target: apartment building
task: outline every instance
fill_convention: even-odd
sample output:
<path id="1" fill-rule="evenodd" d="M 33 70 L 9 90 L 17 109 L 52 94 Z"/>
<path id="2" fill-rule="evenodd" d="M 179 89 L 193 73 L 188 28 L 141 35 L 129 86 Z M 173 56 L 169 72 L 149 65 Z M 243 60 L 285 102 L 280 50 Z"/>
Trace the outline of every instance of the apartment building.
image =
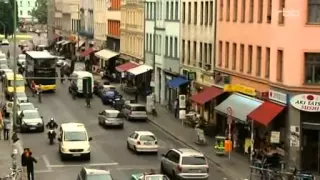
<path id="1" fill-rule="evenodd" d="M 93 18 L 94 26 L 94 40 L 97 46 L 98 47 L 99 47 L 105 43 L 106 37 L 106 14 L 107 4 L 105 0 L 94 0 L 94 6 L 93 10 L 94 14 L 93 13 L 94 19 Z"/>
<path id="2" fill-rule="evenodd" d="M 317 158 L 319 149 L 318 145 L 320 130 L 319 118 L 320 114 L 319 102 L 320 98 L 320 70 L 320 49 L 318 43 L 320 39 L 318 35 L 320 31 L 320 1 L 314 0 L 295 1 L 291 0 L 221 0 L 218 5 L 217 20 L 217 49 L 215 66 L 216 73 L 216 83 L 226 83 L 236 91 L 251 94 L 250 98 L 261 99 L 262 105 L 257 109 L 265 110 L 265 114 L 258 111 L 253 116 L 251 111 L 248 116 L 252 121 L 268 126 L 281 126 L 277 131 L 280 135 L 279 139 L 285 143 L 287 160 L 288 165 L 293 165 L 309 171 L 319 171 L 320 164 Z M 262 99 L 268 99 L 268 103 L 276 104 L 281 107 L 276 111 L 276 105 L 266 107 L 267 102 Z M 247 108 L 243 106 L 231 108 L 242 108 L 242 113 Z M 250 104 L 248 99 L 246 106 Z"/>
<path id="3" fill-rule="evenodd" d="M 37 20 L 38 19 L 34 19 L 31 15 L 32 10 L 36 7 L 36 1 L 34 0 L 29 0 L 25 1 L 27 0 L 22 1 L 24 0 L 21 0 L 17 1 L 18 5 L 18 9 L 19 11 L 18 16 L 20 21 L 29 22 L 36 22 Z"/>
<path id="4" fill-rule="evenodd" d="M 121 11 L 120 34 L 120 51 L 123 59 L 131 60 L 139 62 L 140 61 L 144 61 L 144 5 L 144 0 L 121 0 Z"/>
<path id="5" fill-rule="evenodd" d="M 180 31 L 179 27 L 180 13 L 180 6 L 178 0 L 167 0 L 165 1 L 157 0 L 155 1 L 146 1 L 145 6 L 145 60 L 147 65 L 155 66 L 155 72 L 154 85 L 156 97 L 156 100 L 162 104 L 166 104 L 170 103 L 173 104 L 177 97 L 177 93 L 171 93 L 171 91 L 167 84 L 168 81 L 176 77 L 179 73 L 179 64 L 180 66 L 179 57 L 180 56 L 179 49 L 179 35 Z"/>
<path id="6" fill-rule="evenodd" d="M 99 1 L 101 5 L 103 5 L 103 1 L 95 0 L 81 0 L 80 11 L 80 20 L 81 18 L 80 25 L 80 29 L 79 33 L 81 41 L 84 42 L 85 42 L 85 46 L 88 48 L 92 40 L 93 42 L 94 36 L 94 6 L 97 1 Z M 98 8 L 95 10 L 99 10 Z"/>
<path id="7" fill-rule="evenodd" d="M 118 52 L 120 51 L 120 25 L 121 17 L 120 4 L 121 6 L 120 0 L 110 0 L 110 2 L 105 12 L 106 22 L 106 31 L 105 31 L 107 43 L 106 44 L 107 49 Z"/>
<path id="8" fill-rule="evenodd" d="M 55 18 L 54 22 L 55 30 L 55 34 L 60 35 L 62 27 L 62 23 L 63 13 L 62 15 L 63 9 L 63 0 L 55 0 Z"/>

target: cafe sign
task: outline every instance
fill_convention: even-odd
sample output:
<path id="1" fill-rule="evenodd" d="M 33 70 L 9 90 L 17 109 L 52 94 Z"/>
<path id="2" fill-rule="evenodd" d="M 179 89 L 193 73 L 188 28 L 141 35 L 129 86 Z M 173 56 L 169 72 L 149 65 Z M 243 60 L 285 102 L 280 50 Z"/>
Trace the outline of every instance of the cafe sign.
<path id="1" fill-rule="evenodd" d="M 239 84 L 227 84 L 229 85 L 224 85 L 224 91 L 227 92 L 237 92 L 251 96 L 256 96 L 256 92 L 254 88 L 249 87 Z"/>
<path id="2" fill-rule="evenodd" d="M 287 94 L 273 90 L 269 90 L 268 94 L 268 98 L 271 100 L 284 104 L 287 104 Z"/>
<path id="3" fill-rule="evenodd" d="M 313 112 L 320 112 L 320 97 L 319 95 L 309 94 L 299 94 L 301 95 L 297 95 L 291 98 L 290 102 L 293 107 L 297 109 L 302 111 Z"/>

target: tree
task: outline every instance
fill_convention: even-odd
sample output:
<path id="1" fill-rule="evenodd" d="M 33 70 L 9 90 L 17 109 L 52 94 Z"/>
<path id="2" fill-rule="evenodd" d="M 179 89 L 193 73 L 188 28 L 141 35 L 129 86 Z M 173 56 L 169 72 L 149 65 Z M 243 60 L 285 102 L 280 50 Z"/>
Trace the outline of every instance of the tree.
<path id="1" fill-rule="evenodd" d="M 43 24 L 47 24 L 47 15 L 48 13 L 47 0 L 36 0 L 36 8 L 35 6 L 31 12 L 31 16 L 37 19 L 39 23 Z"/>
<path id="2" fill-rule="evenodd" d="M 0 23 L 0 34 L 2 34 L 4 33 L 3 24 L 5 27 L 5 36 L 12 35 L 14 32 L 14 13 L 13 15 L 14 8 L 14 4 L 15 0 L 9 0 L 9 3 L 5 3 L 0 1 L 0 21 L 3 23 Z M 18 26 L 18 20 L 19 22 L 18 14 L 19 10 L 18 9 L 18 5 L 16 2 L 16 16 L 17 28 Z"/>

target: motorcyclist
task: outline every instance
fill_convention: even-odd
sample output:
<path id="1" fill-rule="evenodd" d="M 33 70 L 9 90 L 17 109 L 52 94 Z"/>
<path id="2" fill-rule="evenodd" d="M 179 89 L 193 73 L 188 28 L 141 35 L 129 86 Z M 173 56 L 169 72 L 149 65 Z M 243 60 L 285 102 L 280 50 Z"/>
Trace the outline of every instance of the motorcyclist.
<path id="1" fill-rule="evenodd" d="M 58 128 L 58 124 L 54 121 L 54 118 L 50 118 L 50 121 L 46 124 L 46 128 L 50 129 L 54 129 Z"/>

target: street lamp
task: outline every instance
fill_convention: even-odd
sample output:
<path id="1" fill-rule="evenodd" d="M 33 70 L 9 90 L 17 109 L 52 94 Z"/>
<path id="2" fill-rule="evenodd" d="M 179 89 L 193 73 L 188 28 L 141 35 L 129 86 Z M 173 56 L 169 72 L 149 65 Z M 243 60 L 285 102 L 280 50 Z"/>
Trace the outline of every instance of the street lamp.
<path id="1" fill-rule="evenodd" d="M 1 20 L 0 23 L 2 25 L 3 29 L 3 33 L 4 37 L 6 33 L 6 28 L 5 30 L 6 26 L 5 25 Z"/>

